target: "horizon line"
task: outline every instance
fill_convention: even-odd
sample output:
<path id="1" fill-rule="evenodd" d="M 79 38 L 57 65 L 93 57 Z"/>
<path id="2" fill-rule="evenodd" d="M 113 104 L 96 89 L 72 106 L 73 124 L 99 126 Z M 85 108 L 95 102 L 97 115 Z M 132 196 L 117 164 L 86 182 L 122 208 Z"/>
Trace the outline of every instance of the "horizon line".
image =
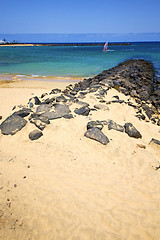
<path id="1" fill-rule="evenodd" d="M 104 33 L 98 33 L 95 32 L 91 33 L 0 33 L 0 34 L 4 34 L 2 35 L 7 34 L 18 34 L 16 35 L 20 34 L 24 35 L 22 34 L 35 34 L 33 35 L 40 34 L 58 34 L 67 35 L 71 35 L 76 34 L 74 35 L 83 34 L 123 34 L 121 35 L 126 34 L 160 34 L 160 32 L 133 32 L 123 33 L 117 32 L 113 33 L 109 32 L 110 33 L 106 33 L 102 32 Z"/>

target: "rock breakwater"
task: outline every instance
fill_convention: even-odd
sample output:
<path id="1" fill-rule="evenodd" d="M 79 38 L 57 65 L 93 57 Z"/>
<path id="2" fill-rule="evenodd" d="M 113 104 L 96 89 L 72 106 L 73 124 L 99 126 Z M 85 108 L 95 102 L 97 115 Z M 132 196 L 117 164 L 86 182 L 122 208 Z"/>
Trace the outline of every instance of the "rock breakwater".
<path id="1" fill-rule="evenodd" d="M 1 123 L 0 127 L 2 134 L 12 135 L 23 128 L 26 124 L 34 124 L 39 131 L 43 131 L 48 124 L 54 120 L 61 118 L 70 119 L 77 117 L 87 117 L 91 116 L 93 111 L 109 111 L 110 104 L 125 104 L 136 109 L 136 116 L 141 120 L 150 121 L 154 124 L 160 125 L 160 120 L 159 116 L 160 112 L 160 91 L 156 87 L 156 80 L 154 67 L 150 62 L 143 60 L 128 60 L 115 67 L 105 71 L 92 78 L 85 79 L 73 85 L 71 84 L 62 91 L 59 89 L 54 89 L 49 93 L 43 93 L 40 97 L 36 96 L 30 99 L 25 106 L 18 107 L 14 106 L 12 115 L 10 116 Z M 110 119 L 111 120 L 104 119 L 104 121 L 100 121 L 96 119 L 96 122 L 92 121 L 92 124 L 88 123 L 87 128 L 88 129 L 85 136 L 98 141 L 104 144 L 109 144 L 109 139 L 101 131 L 104 125 L 108 125 L 108 130 L 113 129 L 122 132 L 126 132 L 130 137 L 141 138 L 141 133 L 130 123 L 126 123 L 122 126 Z M 118 94 L 120 92 L 128 97 L 128 101 L 121 100 L 118 95 L 115 95 L 111 101 L 106 101 L 105 97 L 107 96 L 108 91 L 113 88 L 116 89 Z M 98 99 L 99 103 L 95 104 L 91 107 L 88 102 L 83 102 L 82 99 L 84 99 L 89 95 Z M 20 123 L 19 129 L 17 126 L 17 118 Z M 71 111 L 70 107 L 74 105 L 75 106 Z M 39 137 L 44 136 L 39 132 Z M 102 137 L 106 140 L 101 141 Z M 93 125 L 93 131 L 91 125 Z"/>

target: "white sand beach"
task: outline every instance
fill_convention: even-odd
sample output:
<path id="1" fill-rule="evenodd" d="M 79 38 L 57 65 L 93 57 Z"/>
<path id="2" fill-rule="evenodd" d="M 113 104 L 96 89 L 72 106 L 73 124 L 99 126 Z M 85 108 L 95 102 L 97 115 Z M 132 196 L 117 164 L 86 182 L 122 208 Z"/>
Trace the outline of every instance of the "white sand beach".
<path id="1" fill-rule="evenodd" d="M 13 135 L 0 135 L 0 239 L 5 240 L 127 240 L 160 240 L 160 170 L 156 170 L 160 163 L 160 149 L 149 143 L 152 138 L 160 140 L 160 127 L 149 122 L 139 120 L 135 115 L 135 109 L 125 104 L 113 103 L 107 105 L 110 110 L 103 110 L 91 111 L 88 117 L 74 114 L 76 103 L 69 106 L 75 118 L 69 119 L 61 118 L 52 121 L 43 131 L 43 136 L 35 141 L 31 141 L 28 136 L 30 132 L 36 128 L 34 124 L 28 124 L 20 131 Z M 72 82 L 17 81 L 0 84 L 0 114 L 3 122 L 11 113 L 14 106 L 27 104 L 29 98 L 48 92 L 57 87 L 63 89 Z M 108 129 L 107 125 L 103 127 L 102 131 L 109 139 L 109 144 L 103 145 L 84 136 L 87 123 L 92 120 L 107 120 L 110 119 L 121 125 L 130 122 L 142 133 L 142 139 L 136 139 L 129 137 L 126 133 Z M 128 97 L 112 88 L 105 97 L 106 102 L 116 99 L 112 96 L 118 95 L 119 99 L 127 101 Z M 100 102 L 93 93 L 89 93 L 82 101 L 89 103 L 91 108 Z"/>

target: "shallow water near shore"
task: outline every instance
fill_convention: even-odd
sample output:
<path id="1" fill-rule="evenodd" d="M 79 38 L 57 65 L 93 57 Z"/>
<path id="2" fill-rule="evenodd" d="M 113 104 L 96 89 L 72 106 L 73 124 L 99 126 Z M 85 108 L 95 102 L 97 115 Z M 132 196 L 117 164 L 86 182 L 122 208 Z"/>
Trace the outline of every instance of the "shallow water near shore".
<path id="1" fill-rule="evenodd" d="M 96 75 L 104 70 L 111 68 L 124 61 L 131 58 L 142 58 L 151 61 L 157 71 L 157 75 L 160 75 L 160 42 L 151 42 L 139 43 L 135 42 L 130 45 L 118 46 L 109 46 L 109 48 L 105 53 L 102 46 L 48 46 L 11 47 L 13 46 L 5 47 L 0 47 L 0 74 L 9 74 L 20 75 L 21 78 L 26 77 L 25 75 L 33 77 L 33 78 L 41 76 L 44 78 L 47 76 L 62 77 L 87 77 L 91 76 Z"/>

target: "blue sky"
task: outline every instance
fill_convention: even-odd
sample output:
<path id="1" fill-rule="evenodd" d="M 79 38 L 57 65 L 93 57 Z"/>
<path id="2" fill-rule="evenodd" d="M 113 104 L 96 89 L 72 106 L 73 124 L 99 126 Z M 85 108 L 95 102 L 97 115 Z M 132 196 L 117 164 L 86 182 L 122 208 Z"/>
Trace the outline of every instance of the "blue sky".
<path id="1" fill-rule="evenodd" d="M 25 1 L 21 0 L 9 0 L 5 1 L 1 1 L 0 8 L 1 23 L 0 26 L 0 34 L 13 33 L 11 34 L 22 33 L 98 33 L 143 33 L 160 32 L 160 0 L 87 0 L 42 0 L 29 0 Z"/>

